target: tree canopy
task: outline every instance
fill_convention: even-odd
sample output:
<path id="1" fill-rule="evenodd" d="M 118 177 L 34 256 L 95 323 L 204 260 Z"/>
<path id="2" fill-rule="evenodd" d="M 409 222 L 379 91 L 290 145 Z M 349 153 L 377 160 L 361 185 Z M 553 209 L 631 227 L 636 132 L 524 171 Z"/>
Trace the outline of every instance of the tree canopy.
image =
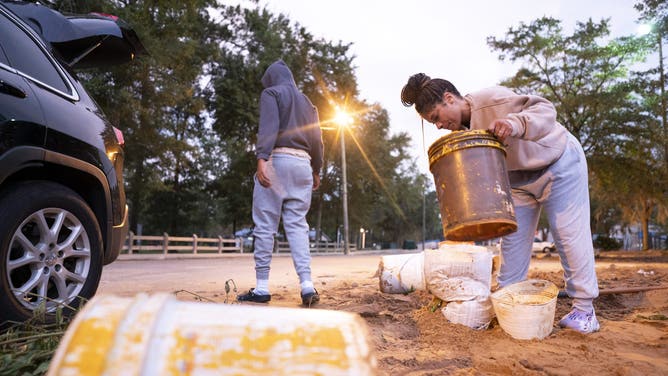
<path id="1" fill-rule="evenodd" d="M 134 62 L 109 71 L 89 70 L 79 73 L 112 122 L 124 132 L 126 143 L 126 181 L 133 231 L 141 225 L 143 233 L 183 235 L 195 234 L 232 236 L 239 229 L 252 226 L 251 214 L 253 179 L 256 165 L 255 146 L 259 111 L 258 102 L 262 87 L 260 79 L 268 65 L 281 57 L 291 69 L 298 86 L 318 108 L 326 151 L 321 188 L 314 196 L 308 222 L 334 238 L 341 223 L 341 171 L 340 128 L 331 121 L 337 107 L 345 107 L 354 114 L 354 124 L 345 130 L 351 238 L 362 228 L 368 229 L 367 243 L 421 238 L 422 208 L 426 177 L 418 173 L 408 151 L 410 139 L 407 134 L 391 135 L 389 114 L 379 105 L 359 98 L 354 62 L 349 44 L 317 38 L 282 14 L 276 14 L 252 1 L 248 7 L 224 5 L 214 1 L 202 0 L 189 2 L 169 1 L 152 2 L 99 0 L 95 2 L 61 1 L 55 4 L 63 11 L 84 13 L 95 10 L 117 15 L 131 24 L 140 36 L 149 53 Z M 429 221 L 437 222 L 439 213 L 429 210 Z M 438 228 L 427 237 L 440 239 Z M 434 196 L 430 196 L 430 206 L 437 207 Z"/>

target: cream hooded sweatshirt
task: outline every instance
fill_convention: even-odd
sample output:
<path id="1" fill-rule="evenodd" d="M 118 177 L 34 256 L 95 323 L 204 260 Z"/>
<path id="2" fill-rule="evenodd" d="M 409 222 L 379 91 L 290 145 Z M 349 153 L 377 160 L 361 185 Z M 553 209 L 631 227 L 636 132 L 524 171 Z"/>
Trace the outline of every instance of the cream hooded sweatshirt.
<path id="1" fill-rule="evenodd" d="M 510 137 L 506 138 L 506 163 L 508 171 L 525 170 L 539 170 L 548 166 L 558 159 L 564 151 L 567 139 L 567 129 L 556 121 L 556 110 L 553 104 L 542 97 L 531 95 L 520 95 L 504 87 L 492 87 L 468 94 L 464 97 L 471 107 L 470 129 L 487 129 L 491 122 L 497 119 L 507 119 L 512 125 L 513 130 Z"/>

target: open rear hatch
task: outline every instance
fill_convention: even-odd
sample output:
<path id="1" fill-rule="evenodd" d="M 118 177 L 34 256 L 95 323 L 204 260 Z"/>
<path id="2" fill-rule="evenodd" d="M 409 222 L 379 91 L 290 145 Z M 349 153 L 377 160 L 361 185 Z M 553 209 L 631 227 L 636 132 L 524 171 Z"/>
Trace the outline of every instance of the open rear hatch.
<path id="1" fill-rule="evenodd" d="M 103 67 L 125 63 L 130 61 L 136 56 L 147 52 L 135 32 L 128 24 L 116 16 L 99 13 L 93 13 L 86 15 L 64 15 L 40 4 L 23 2 L 1 1 L 5 5 L 34 29 L 41 36 L 44 41 L 52 46 L 64 63 L 73 68 Z"/>

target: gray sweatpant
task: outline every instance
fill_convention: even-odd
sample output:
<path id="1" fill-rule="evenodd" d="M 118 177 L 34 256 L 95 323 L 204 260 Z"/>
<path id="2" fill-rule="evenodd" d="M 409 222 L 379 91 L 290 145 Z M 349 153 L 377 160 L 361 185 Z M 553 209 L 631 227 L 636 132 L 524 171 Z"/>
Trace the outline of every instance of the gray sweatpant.
<path id="1" fill-rule="evenodd" d="M 265 188 L 254 178 L 255 182 L 253 194 L 253 206 L 252 210 L 254 223 L 255 247 L 254 253 L 256 276 L 257 280 L 268 280 L 269 276 L 274 240 L 274 236 L 278 230 L 279 222 L 282 216 L 284 229 L 288 240 L 293 261 L 300 282 L 311 280 L 309 240 L 308 235 L 309 227 L 305 217 L 310 207 L 313 184 L 312 170 L 309 159 L 291 155 L 273 153 L 267 164 L 268 170 L 271 181 L 271 187 Z"/>
<path id="2" fill-rule="evenodd" d="M 539 219 L 541 208 L 544 208 L 564 272 L 565 288 L 569 296 L 573 298 L 573 307 L 590 312 L 593 308 L 593 299 L 598 296 L 598 284 L 595 269 L 594 253 L 590 225 L 590 210 L 587 166 L 585 156 L 581 146 L 575 137 L 570 134 L 564 153 L 558 160 L 544 170 L 538 171 L 511 171 L 509 175 L 518 226 L 518 231 L 502 238 L 501 266 L 497 279 L 500 287 L 526 280 L 530 264 L 532 243 Z"/>

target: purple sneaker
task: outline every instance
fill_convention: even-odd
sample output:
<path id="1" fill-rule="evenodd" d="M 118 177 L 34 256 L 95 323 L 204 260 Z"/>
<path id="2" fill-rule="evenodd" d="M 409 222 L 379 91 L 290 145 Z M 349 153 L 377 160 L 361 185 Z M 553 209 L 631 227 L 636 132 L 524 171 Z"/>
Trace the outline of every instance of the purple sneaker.
<path id="1" fill-rule="evenodd" d="M 563 328 L 568 328 L 576 330 L 582 333 L 587 334 L 595 332 L 599 330 L 600 326 L 594 311 L 590 312 L 582 311 L 574 308 L 571 312 L 564 316 L 559 322 L 559 326 Z"/>

